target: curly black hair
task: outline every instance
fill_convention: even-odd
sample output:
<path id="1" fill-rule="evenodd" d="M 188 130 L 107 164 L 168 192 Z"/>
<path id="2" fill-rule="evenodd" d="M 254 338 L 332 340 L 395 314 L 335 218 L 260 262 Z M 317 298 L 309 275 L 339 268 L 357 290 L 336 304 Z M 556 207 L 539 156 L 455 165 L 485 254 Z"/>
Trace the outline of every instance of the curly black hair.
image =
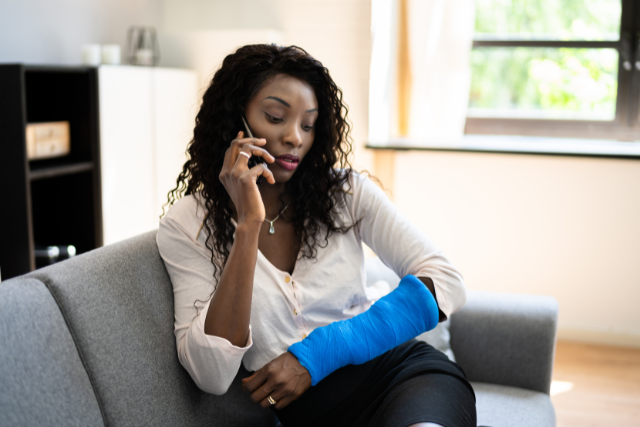
<path id="1" fill-rule="evenodd" d="M 342 91 L 333 81 L 327 68 L 300 47 L 259 44 L 244 46 L 226 57 L 203 96 L 203 101 L 196 118 L 193 138 L 187 148 L 188 158 L 176 182 L 176 188 L 169 192 L 166 206 L 170 206 L 183 196 L 200 192 L 205 214 L 204 226 L 207 232 L 206 247 L 211 250 L 211 260 L 214 266 L 214 280 L 219 278 L 229 256 L 235 229 L 231 222 L 230 198 L 219 178 L 227 148 L 243 126 L 242 120 L 246 104 L 268 80 L 279 74 L 284 74 L 300 79 L 312 87 L 317 98 L 319 115 L 315 124 L 315 138 L 309 152 L 286 185 L 280 200 L 284 207 L 285 193 L 296 204 L 295 212 L 287 212 L 288 217 L 282 216 L 294 224 L 296 237 L 301 238 L 302 248 L 300 258 L 316 258 L 318 246 L 325 248 L 332 233 L 346 233 L 360 222 L 356 221 L 349 225 L 336 225 L 338 208 L 344 201 L 344 184 L 349 192 L 349 176 L 354 172 L 349 159 L 353 152 L 353 144 L 350 135 L 351 126 L 347 120 L 348 109 L 343 100 Z"/>

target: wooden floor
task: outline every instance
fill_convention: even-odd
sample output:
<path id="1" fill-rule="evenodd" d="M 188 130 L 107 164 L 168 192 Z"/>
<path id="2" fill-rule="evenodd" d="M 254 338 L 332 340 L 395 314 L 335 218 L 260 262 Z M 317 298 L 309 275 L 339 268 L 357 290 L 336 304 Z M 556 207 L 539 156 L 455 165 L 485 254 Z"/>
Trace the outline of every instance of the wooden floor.
<path id="1" fill-rule="evenodd" d="M 552 385 L 552 401 L 556 410 L 557 427 L 640 427 L 640 349 L 594 345 L 569 342 L 559 342 L 557 346 Z"/>

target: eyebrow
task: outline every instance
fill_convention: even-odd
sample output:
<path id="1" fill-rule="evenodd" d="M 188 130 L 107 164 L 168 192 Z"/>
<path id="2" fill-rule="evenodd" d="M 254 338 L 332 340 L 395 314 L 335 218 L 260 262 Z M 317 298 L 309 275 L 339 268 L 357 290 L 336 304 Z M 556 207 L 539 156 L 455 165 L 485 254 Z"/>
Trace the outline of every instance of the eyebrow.
<path id="1" fill-rule="evenodd" d="M 287 102 L 283 100 L 280 98 L 273 96 L 268 96 L 263 99 L 272 99 L 277 101 L 281 103 L 286 106 L 286 107 L 291 108 L 291 105 Z M 317 108 L 313 108 L 305 111 L 307 113 L 318 111 L 318 109 Z"/>

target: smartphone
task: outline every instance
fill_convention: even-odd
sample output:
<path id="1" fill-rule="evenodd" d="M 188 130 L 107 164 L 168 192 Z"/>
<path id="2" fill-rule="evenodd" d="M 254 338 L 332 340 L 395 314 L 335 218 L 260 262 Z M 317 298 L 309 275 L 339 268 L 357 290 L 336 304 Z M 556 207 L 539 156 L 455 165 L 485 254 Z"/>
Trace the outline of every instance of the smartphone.
<path id="1" fill-rule="evenodd" d="M 258 164 L 262 163 L 266 163 L 266 161 L 261 157 L 252 155 L 249 160 L 248 163 L 248 167 L 251 168 L 255 167 Z M 253 135 L 244 117 L 242 115 L 242 120 L 246 131 L 248 136 L 248 137 L 253 138 Z M 256 182 L 257 186 L 258 185 L 262 182 L 264 177 L 263 176 L 259 176 Z"/>

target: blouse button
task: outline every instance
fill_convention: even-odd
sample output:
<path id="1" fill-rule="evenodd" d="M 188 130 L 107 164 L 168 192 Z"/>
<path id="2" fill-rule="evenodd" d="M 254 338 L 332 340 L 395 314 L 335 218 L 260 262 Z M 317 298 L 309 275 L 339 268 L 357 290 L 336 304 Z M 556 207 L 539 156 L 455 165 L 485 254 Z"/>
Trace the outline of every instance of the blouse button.
<path id="1" fill-rule="evenodd" d="M 288 283 L 290 282 L 290 277 L 288 276 L 286 277 L 285 278 L 285 282 Z"/>
<path id="2" fill-rule="evenodd" d="M 307 337 L 307 335 L 305 334 L 303 334 L 303 339 Z"/>
<path id="3" fill-rule="evenodd" d="M 297 309 L 294 309 L 294 314 L 297 315 L 298 315 Z"/>

